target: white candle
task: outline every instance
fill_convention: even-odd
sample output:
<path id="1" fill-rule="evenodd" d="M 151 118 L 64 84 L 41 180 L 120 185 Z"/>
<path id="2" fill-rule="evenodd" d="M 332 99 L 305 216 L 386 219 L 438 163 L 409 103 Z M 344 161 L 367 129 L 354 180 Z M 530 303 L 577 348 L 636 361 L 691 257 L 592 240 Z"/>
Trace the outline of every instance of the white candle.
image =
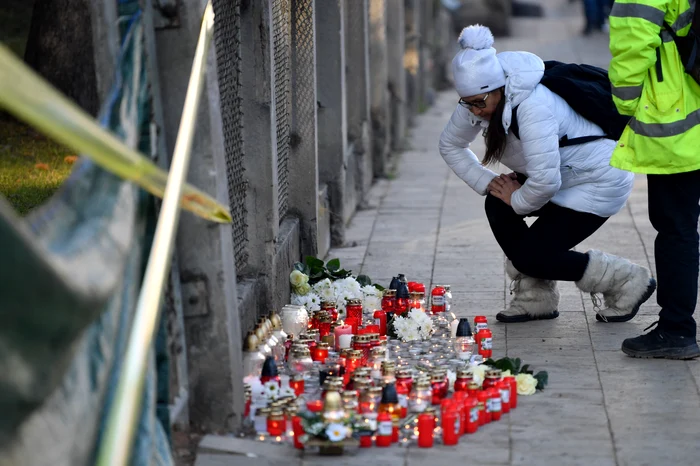
<path id="1" fill-rule="evenodd" d="M 340 349 L 346 348 L 350 348 L 351 346 L 352 339 L 353 335 L 351 334 L 345 334 L 339 336 L 339 345 L 338 345 Z"/>

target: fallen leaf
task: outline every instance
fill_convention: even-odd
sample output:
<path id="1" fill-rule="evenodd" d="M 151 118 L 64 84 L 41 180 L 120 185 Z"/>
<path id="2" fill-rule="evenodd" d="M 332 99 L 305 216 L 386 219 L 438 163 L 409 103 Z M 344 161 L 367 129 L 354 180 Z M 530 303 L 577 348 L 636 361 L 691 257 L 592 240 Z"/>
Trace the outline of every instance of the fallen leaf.
<path id="1" fill-rule="evenodd" d="M 35 164 L 35 166 L 36 169 L 45 170 L 49 170 L 49 168 L 48 164 L 42 163 L 39 163 Z"/>
<path id="2" fill-rule="evenodd" d="M 75 163 L 78 159 L 78 156 L 72 155 L 71 156 L 67 156 L 64 158 L 64 162 L 71 164 Z"/>

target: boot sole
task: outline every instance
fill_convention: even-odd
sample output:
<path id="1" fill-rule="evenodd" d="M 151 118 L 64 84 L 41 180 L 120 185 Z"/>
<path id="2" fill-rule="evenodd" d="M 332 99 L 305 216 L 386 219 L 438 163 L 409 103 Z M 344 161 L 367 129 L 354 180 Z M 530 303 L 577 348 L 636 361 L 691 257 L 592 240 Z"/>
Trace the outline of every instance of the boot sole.
<path id="1" fill-rule="evenodd" d="M 688 360 L 696 358 L 700 356 L 700 348 L 696 345 L 686 346 L 688 347 L 676 348 L 669 348 L 644 351 L 638 351 L 629 349 L 622 346 L 621 350 L 627 355 L 634 358 L 649 359 L 661 358 L 675 360 Z"/>
<path id="2" fill-rule="evenodd" d="M 611 323 L 626 322 L 634 318 L 637 314 L 642 304 L 644 304 L 653 294 L 656 289 L 657 284 L 654 278 L 651 278 L 649 284 L 645 293 L 642 297 L 638 302 L 631 313 L 621 316 L 614 316 L 603 318 L 600 314 L 596 314 L 596 321 L 606 323 Z"/>
<path id="3" fill-rule="evenodd" d="M 519 323 L 540 320 L 548 320 L 556 318 L 560 315 L 559 314 L 558 309 L 549 314 L 539 315 L 536 316 L 526 315 L 508 316 L 501 313 L 497 314 L 496 318 L 499 322 L 508 323 Z"/>

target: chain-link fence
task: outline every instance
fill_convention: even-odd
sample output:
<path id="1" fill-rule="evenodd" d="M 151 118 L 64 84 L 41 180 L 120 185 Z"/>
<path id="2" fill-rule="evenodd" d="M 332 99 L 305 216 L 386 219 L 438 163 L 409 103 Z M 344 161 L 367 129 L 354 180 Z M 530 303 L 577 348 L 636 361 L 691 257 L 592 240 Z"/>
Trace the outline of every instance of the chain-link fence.
<path id="1" fill-rule="evenodd" d="M 275 101 L 275 127 L 277 144 L 278 207 L 280 220 L 286 215 L 288 207 L 289 181 L 289 172 L 288 167 L 290 151 L 291 95 L 290 91 L 291 81 L 291 0 L 273 0 L 272 13 L 272 34 L 273 56 L 273 94 Z"/>
<path id="2" fill-rule="evenodd" d="M 215 39 L 219 84 L 221 99 L 221 115 L 225 143 L 227 174 L 229 187 L 230 206 L 233 219 L 232 231 L 236 266 L 237 270 L 242 270 L 247 263 L 248 254 L 246 247 L 247 242 L 246 203 L 247 189 L 245 177 L 243 142 L 242 135 L 242 117 L 240 91 L 240 8 L 241 0 L 214 0 L 213 4 L 216 16 L 215 31 Z"/>
<path id="3" fill-rule="evenodd" d="M 315 51 L 314 0 L 293 0 L 291 28 L 292 34 L 292 70 L 294 87 L 293 114 L 293 126 L 295 135 L 299 138 L 298 143 L 311 150 L 315 149 L 314 143 L 316 118 L 316 99 L 314 89 L 316 80 Z"/>

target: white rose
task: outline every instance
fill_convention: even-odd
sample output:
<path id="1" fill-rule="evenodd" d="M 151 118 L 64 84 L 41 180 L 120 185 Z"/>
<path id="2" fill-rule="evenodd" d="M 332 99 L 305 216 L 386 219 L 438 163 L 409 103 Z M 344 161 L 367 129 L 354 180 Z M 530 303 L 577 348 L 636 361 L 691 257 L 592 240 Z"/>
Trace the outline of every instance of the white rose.
<path id="1" fill-rule="evenodd" d="M 516 374 L 517 391 L 518 395 L 531 395 L 536 392 L 537 380 L 530 374 L 526 374 L 522 373 L 517 375 Z"/>
<path id="2" fill-rule="evenodd" d="M 296 288 L 308 283 L 309 277 L 300 271 L 298 270 L 293 270 L 290 275 L 290 284 Z"/>
<path id="3" fill-rule="evenodd" d="M 297 287 L 294 287 L 294 291 L 298 294 L 304 296 L 302 295 L 307 295 L 311 290 L 311 286 L 307 283 L 303 283 Z"/>
<path id="4" fill-rule="evenodd" d="M 473 380 L 476 383 L 480 386 L 482 386 L 485 376 L 486 366 L 482 365 L 477 365 L 472 368 Z"/>

